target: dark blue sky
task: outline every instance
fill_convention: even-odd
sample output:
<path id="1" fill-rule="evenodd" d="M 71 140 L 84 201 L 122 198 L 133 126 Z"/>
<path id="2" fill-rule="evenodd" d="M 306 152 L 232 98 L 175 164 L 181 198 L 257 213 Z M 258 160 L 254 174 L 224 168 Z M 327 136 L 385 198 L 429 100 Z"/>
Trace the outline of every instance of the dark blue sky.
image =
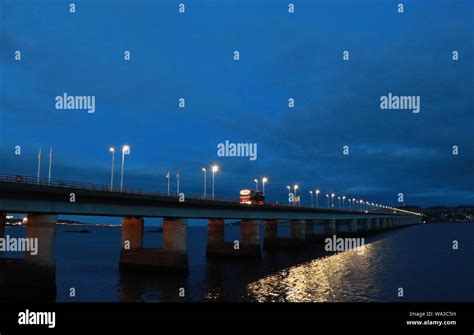
<path id="1" fill-rule="evenodd" d="M 474 204 L 474 152 L 473 69 L 474 3 L 470 1 L 405 1 L 405 14 L 397 13 L 396 1 L 294 1 L 297 11 L 289 15 L 286 1 L 144 1 L 76 0 L 76 14 L 68 13 L 69 1 L 5 1 L 0 9 L 1 26 L 0 63 L 2 101 L 0 105 L 0 172 L 36 176 L 36 153 L 40 145 L 45 152 L 51 145 L 55 151 L 53 178 L 108 184 L 110 171 L 109 146 L 131 145 L 131 155 L 126 157 L 125 185 L 166 191 L 165 172 L 181 170 L 181 191 L 190 194 L 202 194 L 202 168 L 216 162 L 221 168 L 216 179 L 216 195 L 236 198 L 241 188 L 252 186 L 255 176 L 268 176 L 267 195 L 272 200 L 286 200 L 286 184 L 298 183 L 307 199 L 310 188 L 396 205 L 397 193 L 404 193 L 406 203 L 426 206 L 442 204 Z M 421 96 L 421 112 L 417 115 L 405 110 L 380 110 L 380 96 L 390 93 Z M 81 110 L 56 110 L 54 98 L 66 92 L 73 95 L 95 95 L 96 111 L 93 115 Z M 217 157 L 217 144 L 225 141 L 258 143 L 258 159 Z M 186 2 L 186 14 L 178 14 L 178 2 Z M 22 156 L 14 156 L 14 145 L 22 145 Z M 131 50 L 131 62 L 123 61 L 124 50 Z M 178 109 L 179 97 L 186 98 L 186 109 Z M 452 61 L 452 50 L 460 51 L 460 61 Z M 292 96 L 296 101 L 295 108 L 289 109 L 286 102 Z M 233 61 L 233 50 L 240 50 L 241 61 Z M 22 61 L 14 61 L 15 50 L 22 51 Z M 342 61 L 343 50 L 350 51 L 350 61 Z M 452 156 L 452 145 L 459 145 L 459 156 Z M 349 145 L 350 155 L 342 155 L 343 145 Z M 47 177 L 47 163 L 45 158 L 41 174 Z M 118 180 L 120 162 L 117 156 L 116 175 Z"/>

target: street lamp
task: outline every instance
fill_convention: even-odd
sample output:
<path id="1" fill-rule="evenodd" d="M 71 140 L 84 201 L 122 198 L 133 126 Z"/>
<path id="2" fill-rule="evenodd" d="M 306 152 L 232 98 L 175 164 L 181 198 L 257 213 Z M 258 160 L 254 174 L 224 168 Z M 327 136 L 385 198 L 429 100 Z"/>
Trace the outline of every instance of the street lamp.
<path id="1" fill-rule="evenodd" d="M 254 179 L 254 181 L 256 185 L 256 191 L 258 192 L 259 187 L 258 186 L 258 179 Z"/>
<path id="2" fill-rule="evenodd" d="M 338 201 L 338 208 L 341 209 L 341 197 L 339 196 L 337 197 Z"/>
<path id="3" fill-rule="evenodd" d="M 123 186 L 124 168 L 124 163 L 125 155 L 130 155 L 130 147 L 129 145 L 126 145 L 122 146 L 122 157 L 121 174 L 121 178 L 120 189 L 122 192 Z"/>
<path id="4" fill-rule="evenodd" d="M 331 207 L 334 207 L 334 199 L 335 195 L 333 192 L 331 195 Z"/>
<path id="5" fill-rule="evenodd" d="M 318 205 L 318 196 L 320 192 L 320 191 L 318 188 L 315 192 L 316 198 L 316 207 L 320 207 Z"/>
<path id="6" fill-rule="evenodd" d="M 49 161 L 48 178 L 48 185 L 50 184 L 51 180 L 52 161 L 53 155 L 53 151 L 52 147 L 50 147 L 49 156 Z"/>
<path id="7" fill-rule="evenodd" d="M 207 180 L 206 182 L 207 176 L 207 172 L 206 168 L 202 168 L 203 173 L 204 177 L 203 194 L 204 199 L 206 196 Z"/>
<path id="8" fill-rule="evenodd" d="M 327 208 L 329 208 L 329 194 L 326 194 L 327 202 Z"/>
<path id="9" fill-rule="evenodd" d="M 350 199 L 348 199 L 348 209 L 351 210 L 352 210 L 352 200 Z"/>
<path id="10" fill-rule="evenodd" d="M 265 194 L 265 183 L 268 182 L 268 178 L 264 177 L 262 179 L 262 190 L 264 196 Z"/>
<path id="11" fill-rule="evenodd" d="M 298 185 L 294 185 L 294 195 L 296 196 L 297 191 L 298 187 Z"/>
<path id="12" fill-rule="evenodd" d="M 111 173 L 111 177 L 110 186 L 111 192 L 113 189 L 113 185 L 114 169 L 114 161 L 115 149 L 114 147 L 110 147 L 109 150 L 112 154 L 112 160 Z"/>
<path id="13" fill-rule="evenodd" d="M 342 199 L 342 209 L 345 209 L 345 200 L 346 196 L 343 196 Z"/>
<path id="14" fill-rule="evenodd" d="M 313 207 L 313 191 L 311 190 L 309 191 L 311 198 L 311 207 Z"/>
<path id="15" fill-rule="evenodd" d="M 215 186 L 215 174 L 219 169 L 220 168 L 216 165 L 214 165 L 211 167 L 212 175 L 212 199 L 214 199 L 214 198 L 215 192 L 214 194 Z"/>
<path id="16" fill-rule="evenodd" d="M 41 183 L 40 182 L 40 176 L 41 160 L 41 148 L 40 146 L 37 157 L 38 158 L 37 171 L 37 184 Z"/>

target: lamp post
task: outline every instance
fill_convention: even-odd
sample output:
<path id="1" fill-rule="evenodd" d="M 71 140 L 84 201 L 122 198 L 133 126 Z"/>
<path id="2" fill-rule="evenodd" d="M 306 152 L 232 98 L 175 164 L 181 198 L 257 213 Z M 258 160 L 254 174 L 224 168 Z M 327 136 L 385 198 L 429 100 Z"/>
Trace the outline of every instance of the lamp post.
<path id="1" fill-rule="evenodd" d="M 311 198 L 311 207 L 313 207 L 313 191 L 311 190 L 309 191 Z"/>
<path id="2" fill-rule="evenodd" d="M 50 183 L 51 179 L 52 165 L 53 151 L 52 147 L 50 147 L 49 156 L 49 162 L 48 179 L 48 186 Z"/>
<path id="3" fill-rule="evenodd" d="M 297 188 L 298 190 L 299 186 L 295 184 L 294 187 L 294 197 L 297 202 L 294 202 L 295 206 L 297 204 L 299 207 L 301 204 L 299 200 L 298 202 L 297 192 Z"/>
<path id="4" fill-rule="evenodd" d="M 338 208 L 341 209 L 341 197 L 339 196 L 337 197 L 338 201 Z"/>
<path id="5" fill-rule="evenodd" d="M 342 199 L 342 208 L 344 211 L 345 207 L 345 198 L 347 197 L 343 196 Z"/>
<path id="6" fill-rule="evenodd" d="M 129 155 L 130 153 L 130 146 L 126 145 L 125 144 L 122 148 L 122 157 L 121 174 L 121 179 L 120 188 L 121 192 L 123 188 L 124 168 L 124 163 L 125 155 Z"/>
<path id="7" fill-rule="evenodd" d="M 258 182 L 259 183 L 258 179 L 254 179 L 254 181 L 256 185 L 256 190 L 258 193 L 259 189 L 259 188 L 258 184 L 259 186 Z"/>
<path id="8" fill-rule="evenodd" d="M 216 165 L 214 165 L 211 167 L 212 175 L 212 199 L 214 199 L 215 193 L 215 174 L 219 169 L 220 168 Z"/>
<path id="9" fill-rule="evenodd" d="M 180 181 L 179 177 L 180 178 L 179 170 L 178 170 L 176 175 L 177 181 L 177 196 L 179 196 L 179 191 Z"/>
<path id="10" fill-rule="evenodd" d="M 113 186 L 114 168 L 114 163 L 115 149 L 114 147 L 110 147 L 109 150 L 111 152 L 112 156 L 111 173 L 110 188 L 111 192 L 113 190 Z"/>
<path id="11" fill-rule="evenodd" d="M 331 195 L 331 207 L 334 207 L 334 199 L 335 195 L 333 192 Z"/>
<path id="12" fill-rule="evenodd" d="M 268 178 L 264 177 L 262 179 L 262 190 L 264 196 L 265 194 L 265 183 L 268 182 Z"/>
<path id="13" fill-rule="evenodd" d="M 207 177 L 207 172 L 206 168 L 202 168 L 203 173 L 204 177 L 203 194 L 204 199 L 206 197 L 206 193 L 207 189 L 206 191 L 207 183 L 206 181 Z"/>
<path id="14" fill-rule="evenodd" d="M 41 183 L 40 182 L 40 175 L 41 159 L 41 146 L 39 149 L 37 159 L 38 157 L 37 172 L 37 184 Z"/>
<path id="15" fill-rule="evenodd" d="M 319 207 L 318 202 L 318 198 L 320 191 L 318 188 L 315 192 L 316 198 L 316 207 Z"/>
<path id="16" fill-rule="evenodd" d="M 327 202 L 327 208 L 331 207 L 329 205 L 329 194 L 326 194 Z"/>

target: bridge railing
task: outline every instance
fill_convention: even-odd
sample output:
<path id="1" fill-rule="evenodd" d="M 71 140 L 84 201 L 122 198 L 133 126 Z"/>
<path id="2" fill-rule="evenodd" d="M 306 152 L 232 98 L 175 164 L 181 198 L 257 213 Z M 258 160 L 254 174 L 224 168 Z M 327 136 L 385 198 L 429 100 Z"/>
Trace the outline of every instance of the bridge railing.
<path id="1" fill-rule="evenodd" d="M 120 187 L 101 184 L 97 184 L 82 182 L 51 179 L 40 177 L 40 178 L 28 176 L 7 174 L 0 174 L 0 181 L 7 182 L 56 187 L 60 187 L 76 189 L 108 192 L 121 193 L 140 195 L 148 195 L 164 197 L 172 199 L 178 199 L 179 195 L 170 194 L 154 190 L 125 187 L 120 188 Z M 192 195 L 185 194 L 187 199 L 204 200 L 212 200 L 220 202 L 233 203 L 239 203 L 239 201 L 218 197 Z"/>
<path id="2" fill-rule="evenodd" d="M 121 193 L 140 195 L 147 195 L 163 197 L 176 200 L 179 199 L 180 196 L 152 190 L 125 187 L 120 188 L 120 187 L 101 184 L 96 184 L 83 182 L 59 180 L 55 179 L 50 179 L 42 177 L 36 177 L 8 174 L 0 174 L 0 181 L 7 182 L 46 186 L 70 188 L 75 189 Z M 212 200 L 216 202 L 239 204 L 239 200 L 220 197 L 202 196 L 190 194 L 186 194 L 186 199 L 203 200 Z M 268 205 L 276 205 L 284 207 L 296 207 L 292 204 L 282 203 L 268 203 Z M 398 209 L 393 210 L 386 213 L 396 213 L 417 214 L 412 212 L 411 212 Z M 364 210 L 351 210 L 369 213 L 375 211 L 368 211 Z M 322 206 L 317 209 L 327 209 Z"/>

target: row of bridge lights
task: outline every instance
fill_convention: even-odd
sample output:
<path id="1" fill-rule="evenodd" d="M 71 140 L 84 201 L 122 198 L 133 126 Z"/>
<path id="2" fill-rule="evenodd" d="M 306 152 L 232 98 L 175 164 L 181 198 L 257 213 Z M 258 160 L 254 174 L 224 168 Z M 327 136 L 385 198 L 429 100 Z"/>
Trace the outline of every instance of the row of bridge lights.
<path id="1" fill-rule="evenodd" d="M 327 208 L 335 208 L 334 199 L 337 198 L 338 202 L 338 208 L 341 209 L 368 211 L 373 210 L 393 210 L 392 207 L 367 201 L 348 198 L 345 196 L 338 196 L 334 193 L 324 195 L 327 197 Z M 122 151 L 120 190 L 124 189 L 123 187 L 124 164 L 125 156 L 130 154 L 130 145 L 122 145 Z M 212 175 L 212 200 L 215 196 L 215 175 L 219 170 L 219 166 L 213 164 L 210 168 Z M 314 207 L 313 199 L 316 198 L 316 207 L 319 207 L 319 199 L 320 189 L 310 190 L 309 192 L 311 199 L 311 207 Z M 112 154 L 112 163 L 110 187 L 113 190 L 114 173 L 115 147 L 110 147 L 109 150 Z M 207 197 L 207 170 L 204 166 L 202 169 L 204 179 L 203 190 L 203 196 Z M 290 195 L 292 190 L 295 197 L 300 186 L 296 184 L 292 187 L 288 185 L 287 189 Z M 262 192 L 265 196 L 265 185 L 268 181 L 267 177 L 261 177 L 262 188 Z M 254 179 L 256 187 L 256 191 L 259 191 L 259 179 Z M 167 176 L 168 180 L 168 196 L 169 194 L 169 172 Z M 346 198 L 348 201 L 348 205 L 346 209 L 345 202 Z"/>
<path id="2" fill-rule="evenodd" d="M 337 198 L 335 193 L 325 194 L 327 201 L 327 208 L 334 208 L 335 206 L 334 201 L 335 197 L 338 201 L 338 208 L 340 209 L 368 211 L 371 210 L 384 210 L 386 211 L 393 210 L 393 207 L 388 206 L 379 204 L 372 202 L 351 198 L 344 196 L 337 196 Z M 310 190 L 309 192 L 311 199 L 311 207 L 314 207 L 314 197 L 316 200 L 316 207 L 319 207 L 319 194 L 322 192 L 318 189 L 314 190 Z M 293 189 L 293 195 L 296 197 L 299 186 L 295 184 L 293 187 L 289 186 L 286 187 L 290 195 Z M 347 198 L 348 204 L 346 208 L 345 202 Z"/>

